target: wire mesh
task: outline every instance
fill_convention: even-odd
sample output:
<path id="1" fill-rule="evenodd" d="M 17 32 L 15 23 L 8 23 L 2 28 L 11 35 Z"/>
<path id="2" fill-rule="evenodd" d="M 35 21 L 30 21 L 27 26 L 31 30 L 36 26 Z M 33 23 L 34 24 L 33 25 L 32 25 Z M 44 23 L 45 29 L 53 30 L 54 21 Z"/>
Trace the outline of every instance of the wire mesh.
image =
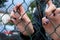
<path id="1" fill-rule="evenodd" d="M 51 35 L 55 33 L 58 37 L 60 37 L 60 35 L 56 32 L 58 28 L 60 27 L 60 24 L 58 26 L 53 26 L 54 30 L 51 34 L 48 34 L 45 31 L 42 25 L 42 18 L 45 16 L 44 10 L 45 10 L 46 7 L 46 2 L 43 0 L 42 2 L 41 0 L 35 0 L 33 1 L 31 0 L 32 2 L 29 5 L 27 4 L 26 0 L 22 0 L 22 2 L 21 5 L 20 4 L 16 11 L 12 9 L 17 5 L 13 2 L 17 0 L 11 0 L 10 4 L 8 4 L 8 7 L 6 7 L 4 6 L 4 7 L 2 7 L 4 3 L 3 2 L 4 0 L 1 0 L 0 3 L 2 2 L 3 4 L 0 4 L 1 6 L 0 7 L 2 8 L 0 9 L 1 17 L 0 17 L 0 24 L 1 26 L 0 26 L 1 28 L 0 28 L 0 40 L 54 40 L 51 38 Z M 16 18 L 12 18 L 10 15 L 12 10 L 16 14 L 17 13 L 19 14 L 19 10 L 18 10 L 21 5 L 25 5 L 25 7 L 24 8 L 27 7 L 25 10 L 25 12 L 19 17 L 19 21 L 17 22 L 17 24 L 14 24 L 14 23 L 10 22 L 7 21 L 8 17 L 9 19 L 16 19 Z M 30 19 L 32 20 L 29 22 L 24 27 L 25 30 L 22 32 L 22 33 L 18 30 L 19 28 L 17 28 L 17 26 L 20 23 L 24 15 L 27 14 Z M 34 26 L 34 30 L 35 32 L 31 35 L 30 32 L 28 31 L 29 30 L 28 25 L 32 22 L 33 25 Z M 60 1 L 59 0 L 53 0 L 53 2 L 57 7 L 59 7 Z M 28 34 L 28 36 L 23 35 L 23 32 L 27 31 Z M 36 11 L 34 10 L 33 9 L 36 8 Z M 12 28 L 8 26 L 12 26 Z M 9 30 L 9 29 L 12 29 L 12 30 Z M 9 29 L 7 27 L 9 27 Z M 8 2 L 8 1 L 5 1 Z M 31 7 L 32 7 L 32 10 Z M 18 1 L 20 3 L 20 2 Z M 12 8 L 13 7 L 13 8 Z M 3 10 L 2 10 L 3 9 Z M 7 15 L 8 15 L 8 16 Z M 18 16 L 18 15 L 17 15 Z M 7 16 L 7 17 L 6 16 Z M 49 18 L 48 18 L 49 19 Z M 7 22 L 8 22 L 8 23 Z M 52 23 L 52 22 L 51 22 Z M 53 25 L 53 24 L 52 24 Z M 13 28 L 13 29 L 12 28 Z"/>

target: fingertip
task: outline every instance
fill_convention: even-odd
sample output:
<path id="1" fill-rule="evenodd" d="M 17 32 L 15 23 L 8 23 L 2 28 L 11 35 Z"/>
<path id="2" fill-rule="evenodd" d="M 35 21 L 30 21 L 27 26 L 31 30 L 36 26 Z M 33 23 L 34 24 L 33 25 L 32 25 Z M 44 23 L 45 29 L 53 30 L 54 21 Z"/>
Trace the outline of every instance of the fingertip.
<path id="1" fill-rule="evenodd" d="M 11 18 L 13 19 L 9 20 L 13 23 L 15 23 L 15 19 Z"/>
<path id="2" fill-rule="evenodd" d="M 21 3 L 17 3 L 16 8 L 20 7 L 21 6 L 23 5 Z"/>
<path id="3" fill-rule="evenodd" d="M 46 16 L 48 16 L 50 12 L 49 11 L 48 9 L 46 10 L 45 11 Z"/>
<path id="4" fill-rule="evenodd" d="M 22 4 L 18 2 L 16 6 L 18 6 Z"/>
<path id="5" fill-rule="evenodd" d="M 18 7 L 19 8 L 21 5 L 21 3 L 16 3 L 18 4 L 14 6 L 13 10 L 16 11 Z"/>
<path id="6" fill-rule="evenodd" d="M 16 6 L 14 6 L 13 11 L 14 13 L 16 10 Z"/>
<path id="7" fill-rule="evenodd" d="M 11 17 L 15 15 L 13 11 L 12 10 L 10 15 Z"/>
<path id="8" fill-rule="evenodd" d="M 46 17 L 44 17 L 43 16 L 42 21 L 46 19 Z"/>
<path id="9" fill-rule="evenodd" d="M 45 17 L 41 19 L 43 20 L 42 21 L 43 25 L 45 25 L 49 23 L 49 20 Z"/>
<path id="10" fill-rule="evenodd" d="M 42 20 L 43 25 L 45 22 L 44 20 L 47 18 L 43 17 Z"/>

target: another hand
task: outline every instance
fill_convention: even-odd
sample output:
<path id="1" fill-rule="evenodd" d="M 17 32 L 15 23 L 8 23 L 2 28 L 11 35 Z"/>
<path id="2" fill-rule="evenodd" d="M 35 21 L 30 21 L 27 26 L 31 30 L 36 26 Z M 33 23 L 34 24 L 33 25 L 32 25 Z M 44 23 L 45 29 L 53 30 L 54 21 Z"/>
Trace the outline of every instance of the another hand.
<path id="1" fill-rule="evenodd" d="M 46 10 L 46 17 L 44 17 L 42 18 L 42 24 L 43 24 L 43 26 L 46 32 L 50 35 L 50 37 L 55 40 L 60 40 L 60 37 L 59 37 L 60 36 L 60 26 L 57 25 L 60 25 L 60 8 L 55 8 L 55 6 L 52 5 L 50 6 L 49 6 L 49 8 Z M 54 12 L 51 11 L 56 10 Z M 51 8 L 52 6 L 53 8 Z M 49 9 L 50 11 L 48 11 Z M 51 9 L 50 8 L 51 8 Z M 57 35 L 58 34 L 58 35 Z"/>

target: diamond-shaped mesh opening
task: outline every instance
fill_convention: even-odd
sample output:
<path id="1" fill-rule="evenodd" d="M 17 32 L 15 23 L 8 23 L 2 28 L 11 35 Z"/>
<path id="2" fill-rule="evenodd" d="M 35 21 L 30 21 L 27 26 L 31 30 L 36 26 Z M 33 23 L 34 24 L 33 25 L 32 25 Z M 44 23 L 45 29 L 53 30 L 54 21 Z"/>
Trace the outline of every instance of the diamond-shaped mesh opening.
<path id="1" fill-rule="evenodd" d="M 52 21 L 50 21 L 53 26 L 51 27 L 50 28 L 54 29 L 49 33 L 45 32 L 45 28 L 44 30 L 42 23 L 42 18 L 45 16 L 44 11 L 46 7 L 46 2 L 45 4 L 44 0 L 43 1 L 39 0 L 1 0 L 0 3 L 0 40 L 55 40 L 53 35 L 56 35 L 59 39 L 60 37 L 60 25 L 55 26 Z M 60 0 L 53 0 L 53 3 L 57 6 L 55 7 L 60 7 L 59 4 L 60 6 Z M 31 28 L 33 27 L 34 32 L 32 35 L 31 32 L 33 32 Z M 18 6 L 16 7 L 17 3 L 18 4 L 19 3 L 21 4 Z M 12 17 L 11 15 L 13 15 L 13 14 L 17 16 Z M 24 35 L 25 34 L 27 33 L 28 36 Z M 15 7 L 17 8 L 15 8 L 14 10 L 14 6 Z M 49 29 L 46 31 L 51 30 Z M 51 19 L 49 18 L 48 18 L 49 20 Z M 27 17 L 28 15 L 28 19 Z M 24 33 L 25 31 L 26 33 Z M 21 6 L 22 6 L 22 7 L 21 8 Z M 21 10 L 22 10 L 22 11 L 21 12 Z M 27 19 L 26 20 L 26 18 L 27 18 Z M 12 20 L 13 20 L 13 21 L 12 22 Z M 22 27 L 22 25 L 23 25 L 23 26 Z M 23 31 L 22 32 L 22 30 L 23 30 Z"/>

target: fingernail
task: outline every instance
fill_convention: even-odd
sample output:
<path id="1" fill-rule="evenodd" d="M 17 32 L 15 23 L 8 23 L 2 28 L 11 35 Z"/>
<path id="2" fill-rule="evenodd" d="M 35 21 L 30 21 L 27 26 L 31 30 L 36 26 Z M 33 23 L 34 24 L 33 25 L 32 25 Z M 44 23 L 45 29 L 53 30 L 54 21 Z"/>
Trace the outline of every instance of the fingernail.
<path id="1" fill-rule="evenodd" d="M 55 16 L 55 13 L 52 15 Z"/>
<path id="2" fill-rule="evenodd" d="M 47 15 L 46 18 L 48 18 Z"/>
<path id="3" fill-rule="evenodd" d="M 46 24 L 50 23 L 49 22 L 49 20 L 47 18 Z"/>
<path id="4" fill-rule="evenodd" d="M 44 22 L 43 25 L 46 25 Z"/>
<path id="5" fill-rule="evenodd" d="M 46 22 L 47 25 L 49 22 Z"/>
<path id="6" fill-rule="evenodd" d="M 13 10 L 14 13 L 16 13 L 16 10 Z"/>
<path id="7" fill-rule="evenodd" d="M 47 22 L 45 23 L 42 24 L 45 25 L 49 23 Z"/>
<path id="8" fill-rule="evenodd" d="M 16 20 L 16 18 L 11 18 L 11 20 Z"/>

